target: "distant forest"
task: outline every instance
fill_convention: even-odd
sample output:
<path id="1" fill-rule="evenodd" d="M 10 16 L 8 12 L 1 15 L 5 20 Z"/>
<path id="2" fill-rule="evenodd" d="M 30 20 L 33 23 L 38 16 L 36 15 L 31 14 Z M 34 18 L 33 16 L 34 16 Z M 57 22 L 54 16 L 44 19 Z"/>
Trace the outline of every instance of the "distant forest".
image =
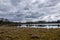
<path id="1" fill-rule="evenodd" d="M 7 19 L 1 18 L 0 19 L 0 25 L 11 25 L 9 26 L 14 25 L 15 26 L 23 24 L 30 24 L 41 23 L 60 23 L 60 20 L 54 21 L 49 22 L 43 21 L 31 22 L 22 23 L 20 22 L 12 22 Z"/>

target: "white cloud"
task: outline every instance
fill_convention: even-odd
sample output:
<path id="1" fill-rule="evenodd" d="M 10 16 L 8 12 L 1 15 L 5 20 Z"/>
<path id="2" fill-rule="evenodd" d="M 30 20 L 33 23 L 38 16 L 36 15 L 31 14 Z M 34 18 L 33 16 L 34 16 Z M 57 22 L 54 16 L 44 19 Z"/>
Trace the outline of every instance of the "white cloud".
<path id="1" fill-rule="evenodd" d="M 51 20 L 55 20 L 53 21 L 60 19 L 60 15 L 59 17 L 60 13 L 60 0 L 0 0 L 0 18 L 3 17 L 4 18 L 8 18 L 9 20 L 16 21 L 26 21 L 30 20 L 34 21 L 43 20 L 50 21 Z M 57 18 L 57 16 L 58 16 L 58 17 Z"/>

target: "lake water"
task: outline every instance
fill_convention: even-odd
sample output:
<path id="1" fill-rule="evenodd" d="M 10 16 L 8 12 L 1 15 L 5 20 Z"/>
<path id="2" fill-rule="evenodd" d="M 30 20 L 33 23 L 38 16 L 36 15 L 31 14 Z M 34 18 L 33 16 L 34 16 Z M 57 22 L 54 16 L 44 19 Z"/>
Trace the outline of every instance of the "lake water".
<path id="1" fill-rule="evenodd" d="M 58 25 L 38 25 L 40 26 L 35 25 L 31 26 L 32 25 L 26 26 L 27 25 L 23 25 L 21 26 L 17 26 L 17 28 L 23 27 L 28 28 L 49 28 L 47 29 L 52 28 L 60 28 L 60 26 Z"/>

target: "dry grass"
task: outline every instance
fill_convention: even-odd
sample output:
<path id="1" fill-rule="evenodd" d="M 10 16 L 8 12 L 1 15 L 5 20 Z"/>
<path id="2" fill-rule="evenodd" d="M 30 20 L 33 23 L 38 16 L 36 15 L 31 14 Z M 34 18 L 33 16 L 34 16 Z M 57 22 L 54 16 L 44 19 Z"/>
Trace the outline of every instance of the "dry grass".
<path id="1" fill-rule="evenodd" d="M 8 27 L 0 27 L 0 40 L 60 40 L 60 29 L 43 29 L 41 28 L 42 29 L 38 28 L 18 28 L 10 27 L 12 28 Z"/>

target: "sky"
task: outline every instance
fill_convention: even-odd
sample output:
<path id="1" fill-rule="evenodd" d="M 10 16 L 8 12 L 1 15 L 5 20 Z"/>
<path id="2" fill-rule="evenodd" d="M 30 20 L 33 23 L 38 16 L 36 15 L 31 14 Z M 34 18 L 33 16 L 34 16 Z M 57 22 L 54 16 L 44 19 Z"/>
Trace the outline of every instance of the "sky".
<path id="1" fill-rule="evenodd" d="M 9 21 L 20 22 L 33 21 L 38 21 L 42 20 L 49 21 L 53 21 L 60 20 L 60 0 L 0 0 L 0 18 L 5 18 L 11 20 Z"/>

